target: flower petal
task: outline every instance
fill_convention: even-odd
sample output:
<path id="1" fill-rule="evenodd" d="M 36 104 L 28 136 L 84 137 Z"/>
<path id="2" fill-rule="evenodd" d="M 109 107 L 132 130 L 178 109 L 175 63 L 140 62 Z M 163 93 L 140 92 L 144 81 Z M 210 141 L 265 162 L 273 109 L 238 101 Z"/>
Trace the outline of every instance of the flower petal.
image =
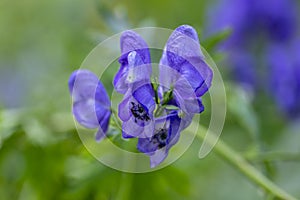
<path id="1" fill-rule="evenodd" d="M 109 121 L 110 121 L 111 111 L 107 110 L 104 112 L 100 112 L 99 113 L 100 109 L 96 109 L 97 114 L 98 118 L 99 123 L 100 121 L 100 126 L 103 132 L 106 133 L 108 129 Z"/>
<path id="2" fill-rule="evenodd" d="M 179 32 L 191 38 L 197 42 L 199 43 L 198 35 L 195 29 L 192 27 L 188 25 L 182 25 L 178 27 L 174 30 L 177 32 Z"/>
<path id="3" fill-rule="evenodd" d="M 87 128 L 91 128 L 92 129 L 101 126 L 104 133 L 107 131 L 109 120 L 111 114 L 110 109 L 110 101 L 104 87 L 96 75 L 91 72 L 87 70 L 77 70 L 71 74 L 69 81 L 69 89 L 72 96 L 73 102 L 73 113 L 77 121 L 83 126 Z"/>
<path id="4" fill-rule="evenodd" d="M 153 168 L 155 167 L 165 160 L 168 154 L 168 150 L 167 152 L 166 148 L 161 148 L 163 149 L 160 149 L 156 151 L 155 152 L 154 154 L 150 155 L 150 167 Z"/>
<path id="5" fill-rule="evenodd" d="M 184 114 L 181 118 L 180 116 L 181 121 L 180 126 L 180 130 L 183 130 L 188 127 L 191 123 L 194 116 L 194 114 L 188 113 L 184 113 Z M 203 108 L 204 110 L 204 107 Z"/>
<path id="6" fill-rule="evenodd" d="M 95 139 L 98 143 L 99 142 L 103 139 L 104 139 L 105 136 L 105 132 L 101 129 L 103 128 L 99 128 L 97 132 L 96 131 Z"/>
<path id="7" fill-rule="evenodd" d="M 178 107 L 179 107 L 186 113 L 199 113 L 203 112 L 204 108 L 200 98 L 196 96 L 195 92 L 191 89 L 186 80 L 182 79 L 180 79 L 180 80 L 176 82 L 175 88 L 173 92 L 174 99 L 176 102 Z"/>
<path id="8" fill-rule="evenodd" d="M 169 113 L 169 115 L 158 118 L 155 122 L 155 130 L 157 131 L 153 137 L 149 138 L 139 138 L 137 147 L 139 151 L 144 153 L 150 156 L 150 159 L 151 167 L 154 167 L 161 163 L 167 157 L 169 149 L 178 142 L 180 135 L 180 131 L 184 128 L 185 128 L 187 124 L 187 120 L 191 120 L 191 118 L 186 117 L 185 120 L 186 120 L 183 124 L 181 118 L 179 118 L 178 113 L 174 111 L 174 112 Z M 166 129 L 168 133 L 167 138 L 163 138 L 159 135 L 158 135 L 162 129 Z"/>
<path id="9" fill-rule="evenodd" d="M 71 75 L 68 82 L 70 93 L 72 96 L 74 102 L 80 101 L 83 100 L 90 98 L 94 98 L 98 84 L 100 84 L 97 76 L 91 72 L 87 70 L 75 70 Z"/>
<path id="10" fill-rule="evenodd" d="M 137 148 L 140 152 L 145 153 L 149 153 L 154 152 L 158 149 L 158 145 L 155 143 L 151 142 L 151 137 L 147 138 L 139 138 L 137 146 Z"/>
<path id="11" fill-rule="evenodd" d="M 134 118 L 132 117 L 127 121 L 123 122 L 122 127 L 122 133 L 124 138 L 132 137 L 136 137 L 140 136 L 143 132 L 144 131 L 144 127 L 141 126 L 136 123 Z"/>
<path id="12" fill-rule="evenodd" d="M 116 90 L 120 93 L 125 94 L 132 83 L 139 82 L 139 81 L 150 82 L 150 77 L 152 72 L 151 65 L 150 63 L 144 63 L 147 61 L 142 60 L 141 54 L 137 53 L 137 51 L 133 51 L 128 54 L 126 58 L 122 58 L 123 56 L 121 58 L 119 62 L 121 63 L 121 66 L 114 79 L 113 84 Z"/>
<path id="13" fill-rule="evenodd" d="M 135 51 L 133 51 L 128 54 L 128 72 L 126 80 L 126 83 L 129 84 L 141 81 L 148 82 L 150 82 L 150 78 L 152 70 L 151 68 L 151 64 L 149 63 L 145 63 L 142 59 L 140 55 Z"/>
<path id="14" fill-rule="evenodd" d="M 167 145 L 166 147 L 168 151 L 172 146 L 178 142 L 180 135 L 181 128 L 180 130 L 181 124 L 181 119 L 177 116 L 179 115 L 172 115 L 174 116 L 170 116 L 170 121 L 169 134 L 167 140 Z"/>
<path id="15" fill-rule="evenodd" d="M 147 111 L 151 114 L 153 111 L 155 107 L 155 103 L 154 96 L 155 96 L 154 91 L 152 87 L 149 83 L 145 84 L 142 83 L 141 86 L 135 86 L 134 91 L 132 94 L 133 96 L 136 100 L 138 102 L 142 105 L 147 108 Z"/>
<path id="16" fill-rule="evenodd" d="M 145 126 L 144 127 L 143 133 L 138 137 L 141 138 L 148 138 L 153 136 L 154 132 L 155 125 L 154 120 L 152 120 Z"/>
<path id="17" fill-rule="evenodd" d="M 168 116 L 164 116 L 159 118 L 158 117 L 155 121 L 155 124 L 152 124 L 153 129 L 152 132 L 153 132 L 152 135 L 147 135 L 146 137 L 140 138 L 139 138 L 137 146 L 138 150 L 141 152 L 149 154 L 153 154 L 157 149 L 158 151 L 160 143 L 155 139 L 157 138 L 152 137 L 156 132 L 164 128 L 169 129 L 170 124 L 168 118 Z M 146 126 L 145 129 L 147 129 Z"/>
<path id="18" fill-rule="evenodd" d="M 141 36 L 133 31 L 128 30 L 123 32 L 120 39 L 121 53 L 124 54 L 128 53 L 132 51 L 148 49 L 148 45 L 147 44 Z M 150 63 L 151 61 L 150 57 L 150 53 L 146 52 L 143 52 L 146 54 L 142 54 L 145 56 L 141 56 L 143 59 L 144 63 Z"/>
<path id="19" fill-rule="evenodd" d="M 184 63 L 181 67 L 180 74 L 181 72 L 182 78 L 186 79 L 194 90 L 197 97 L 201 97 L 204 93 L 208 91 L 208 89 L 211 85 L 213 75 L 212 71 L 208 65 L 206 64 L 204 60 L 198 58 L 197 63 L 198 68 L 196 69 L 193 64 L 192 66 L 190 63 Z"/>
<path id="20" fill-rule="evenodd" d="M 130 102 L 134 101 L 135 103 L 135 101 L 132 97 L 130 93 L 127 93 L 124 97 L 122 101 L 120 103 L 118 107 L 118 114 L 119 118 L 123 121 L 128 121 L 129 119 L 132 115 L 130 111 Z"/>
<path id="21" fill-rule="evenodd" d="M 117 92 L 124 94 L 127 92 L 128 88 L 130 88 L 132 83 L 143 80 L 150 82 L 150 77 L 152 72 L 151 63 L 150 52 L 148 46 L 144 40 L 136 33 L 132 31 L 125 31 L 122 35 L 120 40 L 121 42 L 121 52 L 122 54 L 119 60 L 119 62 L 121 65 L 120 69 L 117 73 L 114 79 L 113 83 L 115 88 Z"/>
<path id="22" fill-rule="evenodd" d="M 162 91 L 160 91 L 160 93 L 165 92 L 169 90 L 173 87 L 177 80 L 180 76 L 180 73 L 176 70 L 167 64 L 167 62 L 163 62 L 162 59 L 166 59 L 164 58 L 162 58 L 160 62 L 159 67 L 159 79 L 160 89 L 162 89 Z M 166 57 L 164 54 L 163 57 Z M 164 63 L 166 64 L 161 64 Z"/>
<path id="23" fill-rule="evenodd" d="M 97 128 L 99 125 L 98 119 L 96 113 L 95 107 L 96 104 L 94 99 L 90 98 L 91 99 L 83 100 L 85 101 L 74 102 L 73 107 L 73 113 L 77 121 L 83 126 L 90 129 Z M 97 108 L 104 111 L 105 110 L 101 107 Z"/>
<path id="24" fill-rule="evenodd" d="M 184 25 L 179 27 L 173 32 L 169 38 L 167 43 L 162 57 L 160 61 L 160 80 L 164 85 L 166 87 L 171 87 L 181 76 L 187 80 L 189 84 L 194 90 L 197 97 L 202 96 L 208 89 L 211 85 L 213 72 L 205 62 L 203 54 L 201 50 L 199 42 L 196 31 L 191 27 L 187 25 Z M 172 71 L 165 66 L 168 66 L 172 68 L 180 74 L 179 76 L 174 72 L 170 73 L 168 72 Z"/>
<path id="25" fill-rule="evenodd" d="M 203 54 L 201 50 L 197 34 L 195 30 L 190 26 L 186 25 L 183 25 L 174 30 L 170 37 L 169 38 L 165 47 L 165 52 L 163 53 L 166 53 L 168 58 L 168 63 L 172 66 L 180 66 L 183 62 L 187 61 L 193 64 L 192 60 L 201 58 L 202 59 L 204 58 Z"/>

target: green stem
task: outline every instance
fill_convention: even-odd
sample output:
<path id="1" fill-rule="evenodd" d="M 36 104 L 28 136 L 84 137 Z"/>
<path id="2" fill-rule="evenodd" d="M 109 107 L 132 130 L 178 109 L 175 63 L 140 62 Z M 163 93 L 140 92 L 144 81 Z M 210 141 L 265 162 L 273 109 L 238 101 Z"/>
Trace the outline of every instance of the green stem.
<path id="1" fill-rule="evenodd" d="M 114 127 L 119 129 L 122 130 L 121 127 L 122 127 L 121 124 L 122 124 L 118 118 L 118 112 L 112 108 L 111 107 L 111 111 L 113 114 L 112 118 L 113 118 L 114 123 L 109 124 L 113 126 L 114 126 Z"/>
<path id="2" fill-rule="evenodd" d="M 250 164 L 238 153 L 230 147 L 220 139 L 218 139 L 218 141 L 213 150 L 216 153 L 221 157 L 228 162 L 234 167 L 244 174 L 250 180 L 261 187 L 275 196 L 281 199 L 288 200 L 297 200 L 297 199 L 286 192 L 271 181 L 260 172 L 254 167 Z M 204 140 L 210 144 L 213 145 L 214 143 L 217 139 L 212 132 L 211 134 L 210 136 L 205 138 L 205 135 L 201 134 L 200 133 L 200 132 L 204 133 L 208 132 L 201 126 L 200 128 L 201 130 L 197 133 L 197 137 L 201 140 Z"/>
<path id="3" fill-rule="evenodd" d="M 254 162 L 271 161 L 293 161 L 297 162 L 300 161 L 300 153 L 296 153 L 282 152 L 265 152 L 254 155 L 245 155 L 246 159 L 247 159 Z"/>

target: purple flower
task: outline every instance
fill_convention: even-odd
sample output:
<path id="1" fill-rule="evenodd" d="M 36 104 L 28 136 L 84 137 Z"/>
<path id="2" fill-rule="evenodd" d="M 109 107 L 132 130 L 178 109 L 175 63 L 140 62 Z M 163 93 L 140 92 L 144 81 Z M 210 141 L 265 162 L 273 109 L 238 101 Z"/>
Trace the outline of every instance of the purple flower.
<path id="1" fill-rule="evenodd" d="M 244 51 L 240 49 L 239 51 L 235 51 L 233 52 L 228 60 L 228 62 L 230 69 L 234 71 L 233 79 L 238 82 L 246 88 L 250 86 L 251 86 L 249 89 L 252 89 L 252 85 L 253 86 L 256 86 L 257 82 L 258 75 L 257 71 L 255 67 L 255 62 L 254 55 L 247 51 Z"/>
<path id="2" fill-rule="evenodd" d="M 73 103 L 73 113 L 77 121 L 83 126 L 87 128 L 92 129 L 98 128 L 96 135 L 96 140 L 99 141 L 104 137 L 108 129 L 108 126 L 111 113 L 110 108 L 110 101 L 105 89 L 102 84 L 99 80 L 97 76 L 91 72 L 87 70 L 77 70 L 72 73 L 69 79 L 68 86 L 69 84 L 69 90 L 72 97 Z"/>
<path id="3" fill-rule="evenodd" d="M 155 108 L 154 93 L 153 89 L 150 83 L 145 83 L 141 82 L 139 83 L 135 83 L 127 92 L 124 96 L 123 101 L 119 105 L 118 111 L 119 117 L 122 121 L 122 134 L 124 138 L 137 137 L 150 137 L 153 135 L 154 127 L 153 113 Z"/>
<path id="4" fill-rule="evenodd" d="M 174 111 L 163 117 L 155 119 L 155 125 L 154 134 L 152 137 L 144 138 L 139 138 L 137 147 L 139 151 L 144 153 L 150 156 L 150 164 L 151 168 L 155 167 L 159 164 L 166 158 L 171 147 L 177 143 L 179 139 L 181 131 L 189 125 L 192 119 L 191 115 L 183 118 L 179 117 L 177 112 Z"/>
<path id="5" fill-rule="evenodd" d="M 174 100 L 185 113 L 201 113 L 204 109 L 201 100 L 201 96 L 207 92 L 212 80 L 212 71 L 205 62 L 203 53 L 202 53 L 196 31 L 190 26 L 186 25 L 182 25 L 173 32 L 169 38 L 165 47 L 159 66 L 159 82 L 162 87 L 164 93 L 171 89 Z"/>
<path id="6" fill-rule="evenodd" d="M 254 12 L 251 12 L 252 6 L 251 0 L 220 0 L 215 6 L 208 10 L 208 18 L 209 20 L 207 26 L 207 32 L 210 34 L 215 33 L 228 28 L 232 29 L 232 33 L 230 37 L 226 41 L 222 47 L 225 47 L 225 49 L 236 47 L 240 47 L 245 45 L 245 39 L 252 28 L 255 20 L 253 20 L 255 16 Z"/>
<path id="7" fill-rule="evenodd" d="M 204 108 L 201 101 L 201 97 L 207 92 L 212 80 L 212 71 L 204 61 L 204 57 L 201 51 L 197 33 L 193 28 L 187 25 L 184 25 L 177 28 L 170 36 L 165 47 L 159 66 L 159 86 L 157 90 L 159 100 L 155 114 L 159 113 L 159 117 L 154 119 L 154 127 L 152 137 L 139 138 L 137 147 L 139 151 L 144 153 L 150 156 L 151 167 L 154 167 L 161 163 L 167 156 L 170 148 L 177 143 L 180 136 L 180 132 L 190 124 L 194 114 L 202 112 Z M 168 109 L 168 105 L 172 105 L 178 108 L 178 110 Z M 178 114 L 180 111 L 181 115 Z"/>
<path id="8" fill-rule="evenodd" d="M 125 31 L 121 37 L 121 56 L 119 60 L 121 66 L 114 79 L 113 84 L 117 92 L 123 94 L 123 100 L 119 103 L 118 110 L 118 115 L 122 123 L 122 134 L 123 138 L 138 138 L 138 142 L 137 146 L 138 150 L 150 156 L 151 167 L 155 167 L 159 164 L 166 158 L 171 147 L 175 145 L 179 139 L 181 131 L 188 127 L 195 113 L 201 113 L 204 109 L 201 98 L 208 90 L 211 85 L 212 77 L 212 71 L 205 62 L 200 46 L 196 31 L 191 27 L 186 24 L 177 28 L 171 35 L 167 43 L 159 65 L 159 82 L 151 83 L 151 76 L 152 70 L 151 66 L 150 51 L 145 41 L 137 34 L 132 31 Z M 80 70 L 73 72 L 69 80 L 69 87 L 71 95 L 73 99 L 73 113 L 77 121 L 83 126 L 91 129 L 98 128 L 96 135 L 96 140 L 99 141 L 104 137 L 107 131 L 111 113 L 110 101 L 105 89 L 95 74 L 87 70 Z"/>
<path id="9" fill-rule="evenodd" d="M 265 37 L 268 39 L 277 41 L 285 41 L 295 35 L 297 14 L 295 1 L 291 0 L 263 0 L 265 1 L 257 0 L 224 0 L 219 2 L 216 6 L 209 10 L 210 23 L 208 25 L 208 31 L 211 33 L 219 31 L 226 28 L 231 28 L 233 32 L 230 38 L 226 41 L 225 48 L 245 48 L 252 44 L 252 42 L 258 41 L 258 37 Z"/>
<path id="10" fill-rule="evenodd" d="M 178 140 L 180 136 L 180 132 L 190 124 L 194 114 L 202 112 L 205 108 L 202 104 L 201 97 L 207 92 L 212 80 L 212 71 L 205 62 L 200 46 L 196 31 L 188 25 L 184 25 L 177 28 L 171 35 L 165 47 L 159 66 L 159 83 L 151 83 L 151 66 L 150 54 L 147 45 L 141 37 L 135 33 L 131 31 L 124 32 L 121 38 L 121 45 L 122 55 L 120 59 L 121 66 L 114 80 L 115 89 L 120 93 L 124 94 L 123 101 L 119 104 L 118 115 L 122 122 L 122 134 L 124 138 L 138 137 L 138 150 L 150 156 L 151 167 L 155 167 L 167 157 L 169 150 Z"/>
<path id="11" fill-rule="evenodd" d="M 295 9 L 297 5 L 296 1 L 292 0 L 265 0 L 263 1 L 257 0 L 253 3 L 254 7 L 253 9 L 256 16 L 256 22 L 259 29 L 264 31 L 271 40 L 278 42 L 286 41 L 295 36 L 296 31 L 297 19 L 297 10 Z"/>
<path id="12" fill-rule="evenodd" d="M 119 116 L 122 121 L 122 134 L 124 138 L 137 137 L 151 137 L 153 134 L 154 125 L 153 116 L 153 112 L 155 108 L 154 96 L 154 92 L 150 81 L 150 77 L 152 72 L 151 65 L 151 61 L 149 49 L 145 41 L 136 33 L 132 31 L 125 31 L 122 35 L 120 40 L 122 57 L 119 60 L 121 66 L 114 79 L 114 86 L 117 92 L 124 94 L 123 100 L 119 105 Z"/>
<path id="13" fill-rule="evenodd" d="M 232 29 L 232 35 L 220 46 L 220 49 L 226 51 L 228 55 L 227 63 L 231 68 L 235 80 L 240 83 L 247 84 L 247 87 L 255 89 L 258 83 L 267 84 L 262 81 L 267 79 L 267 77 L 261 77 L 261 81 L 257 79 L 261 76 L 257 72 L 257 68 L 262 68 L 261 64 L 266 62 L 265 58 L 260 59 L 261 51 L 264 48 L 273 43 L 280 43 L 289 41 L 295 36 L 297 27 L 297 20 L 296 2 L 292 0 L 224 0 L 219 2 L 216 6 L 209 11 L 209 19 L 208 32 L 211 33 L 223 30 L 224 28 L 228 28 Z"/>
<path id="14" fill-rule="evenodd" d="M 268 50 L 267 58 L 270 69 L 270 88 L 271 94 L 274 98 L 281 111 L 290 117 L 299 117 L 300 109 L 300 57 L 299 53 L 300 49 L 300 41 L 293 42 L 293 46 L 289 46 L 280 44 L 272 45 Z"/>
<path id="15" fill-rule="evenodd" d="M 144 40 L 136 33 L 132 31 L 125 31 L 121 36 L 120 42 L 121 48 L 121 56 L 119 62 L 121 66 L 114 79 L 113 84 L 117 92 L 124 94 L 127 92 L 128 88 L 130 88 L 133 83 L 141 81 L 146 82 L 150 82 L 150 76 L 152 72 L 151 65 L 151 61 L 150 54 L 148 46 Z"/>

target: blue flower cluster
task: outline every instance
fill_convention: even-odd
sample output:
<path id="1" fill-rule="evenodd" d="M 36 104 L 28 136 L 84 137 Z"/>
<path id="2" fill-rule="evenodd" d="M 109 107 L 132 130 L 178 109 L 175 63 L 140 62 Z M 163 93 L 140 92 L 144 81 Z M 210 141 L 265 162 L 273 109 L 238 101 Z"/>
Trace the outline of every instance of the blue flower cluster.
<path id="1" fill-rule="evenodd" d="M 189 126 L 195 114 L 203 112 L 204 108 L 201 98 L 208 90 L 211 84 L 213 75 L 212 71 L 206 63 L 202 52 L 200 46 L 197 33 L 191 26 L 183 25 L 175 29 L 170 36 L 164 49 L 159 65 L 159 76 L 157 81 L 151 81 L 152 67 L 149 47 L 140 35 L 132 31 L 125 31 L 121 36 L 120 42 L 121 46 L 121 55 L 119 60 L 120 68 L 114 78 L 113 83 L 115 90 L 119 93 L 124 95 L 118 107 L 118 114 L 119 118 L 122 122 L 122 134 L 123 138 L 138 138 L 137 149 L 150 157 L 150 166 L 154 167 L 161 163 L 167 156 L 170 149 L 178 140 L 180 136 L 180 132 Z M 94 74 L 86 70 L 80 70 L 74 72 L 71 76 L 69 82 L 70 91 L 73 98 L 73 113 L 77 121 L 82 125 L 88 128 L 99 128 L 95 139 L 100 140 L 105 136 L 108 126 L 111 113 L 109 99 L 105 91 L 103 86 Z"/>
<path id="2" fill-rule="evenodd" d="M 297 33 L 299 30 L 297 18 L 299 2 L 295 0 L 222 0 L 217 6 L 210 10 L 209 22 L 209 32 L 214 32 L 219 31 L 225 28 L 232 28 L 232 35 L 221 45 L 220 49 L 228 53 L 228 63 L 231 68 L 236 80 L 248 88 L 255 90 L 259 87 L 263 87 L 275 100 L 280 109 L 290 116 L 295 116 L 300 114 L 300 78 L 299 74 L 300 66 L 300 55 L 299 51 L 300 45 Z"/>

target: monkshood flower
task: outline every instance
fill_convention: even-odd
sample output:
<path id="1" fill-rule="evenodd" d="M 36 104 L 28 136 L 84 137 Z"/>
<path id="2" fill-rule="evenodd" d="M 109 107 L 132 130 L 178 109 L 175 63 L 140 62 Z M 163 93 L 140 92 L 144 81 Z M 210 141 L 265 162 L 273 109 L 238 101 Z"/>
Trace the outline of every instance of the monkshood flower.
<path id="1" fill-rule="evenodd" d="M 251 10 L 252 4 L 249 2 L 252 0 L 219 0 L 214 7 L 211 7 L 208 11 L 208 17 L 207 32 L 210 34 L 216 33 L 223 30 L 228 28 L 232 29 L 231 35 L 225 42 L 221 48 L 224 47 L 227 51 L 227 48 L 232 48 L 238 46 L 244 46 L 245 40 L 243 39 L 247 38 L 247 35 L 253 26 L 253 18 Z"/>
<path id="2" fill-rule="evenodd" d="M 257 30 L 263 30 L 270 40 L 278 42 L 284 42 L 292 38 L 296 35 L 297 23 L 297 11 L 296 9 L 298 5 L 296 0 L 263 0 L 265 1 L 256 0 L 254 1 L 252 0 L 254 7 L 252 10 L 255 10 L 254 14 L 256 14 L 256 22 L 259 26 Z"/>
<path id="3" fill-rule="evenodd" d="M 235 80 L 245 85 L 249 88 L 256 89 L 256 86 L 261 83 L 265 85 L 267 84 L 262 81 L 267 79 L 267 77 L 262 77 L 259 80 L 258 68 L 262 68 L 261 63 L 265 62 L 264 58 L 260 59 L 260 49 L 268 46 L 269 44 L 286 42 L 290 40 L 296 35 L 297 25 L 297 2 L 293 0 L 220 0 L 218 4 L 209 11 L 209 20 L 207 33 L 214 33 L 228 28 L 232 29 L 232 35 L 218 48 L 229 54 L 228 55 L 228 64 L 231 68 L 234 75 Z M 249 60 L 252 56 L 252 60 L 250 62 L 253 69 L 249 70 L 249 62 L 240 62 L 245 59 Z M 245 73 L 241 73 L 241 69 L 245 69 Z M 256 77 L 255 81 L 252 77 Z M 243 52 L 242 54 L 238 52 Z"/>
<path id="4" fill-rule="evenodd" d="M 104 87 L 96 75 L 91 72 L 87 70 L 77 70 L 72 73 L 69 79 L 68 86 L 69 84 L 69 90 L 72 97 L 73 103 L 73 114 L 78 123 L 85 127 L 90 129 L 94 129 L 98 128 L 96 135 L 96 140 L 99 141 L 104 137 L 108 129 L 109 122 L 111 114 L 110 107 L 110 101 L 108 96 Z"/>
<path id="5" fill-rule="evenodd" d="M 176 28 L 169 38 L 166 45 L 161 59 L 159 65 L 159 82 L 164 93 L 165 93 L 171 90 L 174 100 L 185 113 L 201 113 L 204 109 L 201 100 L 201 96 L 206 93 L 211 84 L 212 78 L 212 71 L 208 66 L 204 60 L 204 56 L 201 50 L 197 33 L 191 26 L 183 25 L 177 28 Z"/>
<path id="6" fill-rule="evenodd" d="M 247 89 L 252 90 L 251 88 L 256 86 L 257 84 L 256 82 L 258 77 L 257 76 L 257 70 L 255 66 L 256 64 L 253 53 L 241 49 L 235 51 L 233 50 L 228 61 L 229 65 L 228 67 L 232 70 L 234 71 L 235 79 L 238 82 Z"/>
<path id="7" fill-rule="evenodd" d="M 115 88 L 117 92 L 124 94 L 123 100 L 119 105 L 118 114 L 123 123 L 122 124 L 122 134 L 124 138 L 137 137 L 152 137 L 154 128 L 153 113 L 155 108 L 154 91 L 151 85 L 150 77 L 152 72 L 150 53 L 148 46 L 144 40 L 136 33 L 132 31 L 125 31 L 121 36 L 120 42 L 121 50 L 121 58 L 118 60 L 121 65 L 119 70 L 116 75 L 113 82 Z"/>
<path id="8" fill-rule="evenodd" d="M 291 64 L 299 56 L 294 54 L 290 49 L 289 44 L 293 43 L 299 31 L 298 23 L 299 3 L 295 0 L 220 0 L 215 7 L 210 10 L 208 33 L 213 33 L 228 28 L 232 29 L 232 34 L 217 48 L 227 55 L 226 63 L 234 79 L 250 92 L 257 92 L 261 88 L 272 96 L 280 111 L 289 116 L 295 116 L 300 114 L 298 92 L 297 77 L 299 65 Z M 272 86 L 266 88 L 270 81 Z"/>
<path id="9" fill-rule="evenodd" d="M 154 99 L 154 91 L 151 84 L 142 82 L 136 82 L 128 91 L 124 96 L 123 101 L 119 104 L 118 113 L 119 117 L 122 121 L 122 134 L 124 138 L 137 137 L 141 137 L 143 138 L 152 136 L 154 132 L 154 110 L 156 106 Z"/>
<path id="10" fill-rule="evenodd" d="M 138 138 L 137 149 L 150 157 L 150 166 L 155 167 L 166 159 L 171 147 L 177 143 L 180 137 L 180 133 L 189 126 L 192 121 L 193 116 L 197 113 L 201 113 L 204 109 L 201 98 L 208 90 L 211 85 L 212 77 L 212 71 L 205 62 L 204 56 L 202 53 L 196 31 L 192 27 L 187 25 L 183 25 L 174 30 L 168 40 L 159 64 L 159 80 L 151 82 L 151 75 L 152 71 L 150 53 L 149 49 L 145 41 L 136 33 L 132 31 L 125 31 L 121 37 L 121 55 L 119 61 L 121 65 L 113 81 L 116 91 L 124 95 L 118 107 L 118 116 L 122 123 L 122 134 L 123 138 Z M 73 100 L 73 113 L 77 121 L 86 128 L 98 128 L 96 139 L 101 140 L 107 132 L 111 113 L 110 103 L 109 98 L 103 86 L 95 74 L 87 70 L 77 70 L 71 76 L 69 82 L 69 87 Z"/>
<path id="11" fill-rule="evenodd" d="M 170 148 L 178 142 L 180 136 L 180 132 L 189 125 L 193 117 L 190 115 L 183 118 L 179 117 L 178 112 L 174 111 L 160 118 L 155 119 L 155 123 L 154 136 L 147 138 L 139 138 L 137 147 L 139 151 L 144 153 L 150 156 L 150 167 L 154 167 L 161 163 L 167 156 Z"/>
<path id="12" fill-rule="evenodd" d="M 164 117 L 156 118 L 155 121 L 154 135 L 149 138 L 139 138 L 138 145 L 138 150 L 150 156 L 151 167 L 154 167 L 161 163 L 167 156 L 170 148 L 177 143 L 180 136 L 180 132 L 186 128 L 190 124 L 195 113 L 201 113 L 204 109 L 201 98 L 208 90 L 211 85 L 212 77 L 212 71 L 204 61 L 204 56 L 201 50 L 198 37 L 196 32 L 191 26 L 183 25 L 174 30 L 174 31 L 169 38 L 165 46 L 163 54 L 159 64 L 159 81 L 158 94 L 160 103 L 159 108 L 166 106 L 166 108 L 162 111 Z M 167 108 L 168 104 L 179 108 L 179 110 L 168 110 Z"/>
<path id="13" fill-rule="evenodd" d="M 152 70 L 151 65 L 151 61 L 149 49 L 147 43 L 136 33 L 132 31 L 125 31 L 121 36 L 120 42 L 121 50 L 121 56 L 119 62 L 121 66 L 114 79 L 113 84 L 116 91 L 120 93 L 125 94 L 130 87 L 133 83 L 141 81 L 146 82 L 150 82 L 150 77 Z"/>
<path id="14" fill-rule="evenodd" d="M 276 41 L 276 42 L 288 40 L 295 35 L 297 26 L 297 10 L 295 9 L 297 6 L 296 1 L 292 0 L 267 0 L 263 1 L 257 0 L 220 0 L 216 5 L 209 10 L 209 17 L 208 32 L 212 33 L 217 32 L 226 28 L 231 28 L 233 32 L 228 40 L 226 40 L 226 47 L 243 47 L 247 46 L 262 36 L 268 39 Z"/>
<path id="15" fill-rule="evenodd" d="M 180 136 L 180 132 L 190 124 L 195 113 L 201 113 L 204 109 L 201 98 L 208 90 L 211 84 L 212 78 L 212 71 L 204 61 L 204 56 L 201 50 L 198 37 L 196 32 L 191 26 L 183 25 L 174 30 L 168 40 L 159 64 L 159 79 L 158 83 L 151 83 L 151 67 L 148 47 L 140 36 L 132 32 L 124 32 L 121 37 L 121 49 L 122 53 L 120 61 L 121 66 L 114 80 L 115 87 L 118 92 L 124 94 L 124 97 L 118 108 L 118 115 L 122 122 L 122 134 L 124 138 L 138 137 L 138 150 L 150 156 L 151 167 L 154 167 L 161 163 L 167 156 L 170 148 L 177 143 Z M 130 47 L 125 54 L 122 46 Z M 143 51 L 138 50 L 143 47 Z"/>
<path id="16" fill-rule="evenodd" d="M 268 50 L 267 56 L 268 64 L 271 70 L 270 83 L 270 88 L 271 94 L 274 98 L 281 111 L 290 117 L 299 117 L 300 111 L 300 54 L 299 56 L 300 48 L 300 41 L 295 41 L 292 46 L 280 44 L 270 46 Z"/>

